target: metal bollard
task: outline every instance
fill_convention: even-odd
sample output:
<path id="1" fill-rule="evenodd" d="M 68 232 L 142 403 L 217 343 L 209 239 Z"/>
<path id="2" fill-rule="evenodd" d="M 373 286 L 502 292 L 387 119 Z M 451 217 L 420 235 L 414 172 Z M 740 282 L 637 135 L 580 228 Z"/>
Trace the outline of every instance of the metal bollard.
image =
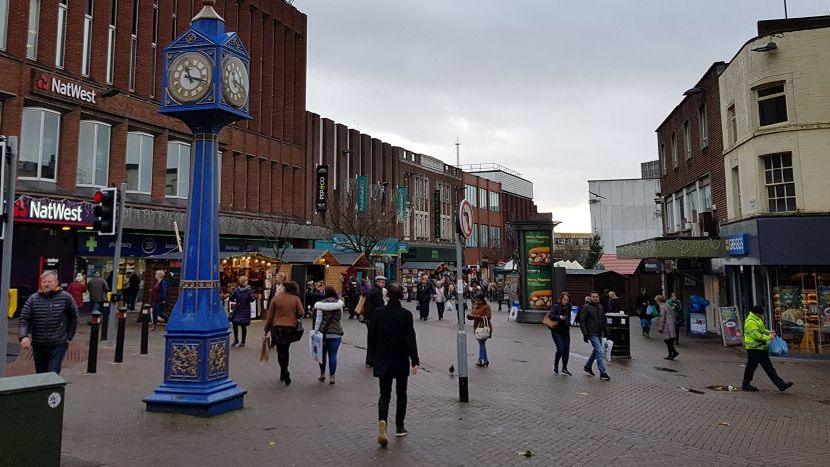
<path id="1" fill-rule="evenodd" d="M 148 352 L 148 336 L 149 332 L 150 310 L 151 309 L 149 305 L 143 305 L 141 313 L 141 327 L 140 350 L 140 354 L 145 356 Z"/>
<path id="2" fill-rule="evenodd" d="M 122 363 L 123 359 L 125 335 L 126 316 L 127 308 L 125 307 L 120 307 L 116 315 L 117 323 L 115 356 L 114 361 L 116 363 Z"/>
<path id="3" fill-rule="evenodd" d="M 111 309 L 111 305 L 109 302 L 105 302 L 100 305 L 106 310 L 102 313 L 101 328 L 100 333 L 101 341 L 108 341 L 108 327 L 110 313 Z"/>
<path id="4" fill-rule="evenodd" d="M 88 357 L 87 373 L 92 374 L 96 373 L 97 369 L 97 354 L 98 348 L 99 328 L 101 324 L 101 313 L 97 310 L 91 313 L 90 322 L 91 329 L 90 333 L 90 337 Z"/>

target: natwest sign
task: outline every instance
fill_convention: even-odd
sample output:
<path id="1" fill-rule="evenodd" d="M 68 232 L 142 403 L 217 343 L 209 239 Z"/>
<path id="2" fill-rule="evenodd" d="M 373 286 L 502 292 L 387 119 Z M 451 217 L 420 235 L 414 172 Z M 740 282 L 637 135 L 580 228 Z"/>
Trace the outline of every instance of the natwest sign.
<path id="1" fill-rule="evenodd" d="M 40 74 L 35 81 L 35 86 L 40 90 L 54 93 L 84 102 L 96 104 L 96 91 L 85 89 L 82 85 L 75 83 L 63 81 L 57 77 Z"/>
<path id="2" fill-rule="evenodd" d="M 73 226 L 92 226 L 94 219 L 93 210 L 94 206 L 89 202 L 66 200 L 58 200 L 47 198 L 37 198 L 26 195 L 19 195 L 14 204 L 14 212 L 15 222 L 55 224 Z"/>

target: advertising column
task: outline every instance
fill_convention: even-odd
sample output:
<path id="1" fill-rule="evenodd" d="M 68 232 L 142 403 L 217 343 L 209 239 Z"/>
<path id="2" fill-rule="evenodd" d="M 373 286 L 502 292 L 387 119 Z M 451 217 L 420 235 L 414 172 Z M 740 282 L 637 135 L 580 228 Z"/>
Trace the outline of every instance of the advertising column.
<path id="1" fill-rule="evenodd" d="M 543 231 L 524 231 L 525 273 L 526 277 L 525 298 L 527 305 L 525 309 L 545 311 L 550 309 L 552 305 L 552 296 L 553 292 L 552 283 L 551 254 L 552 233 Z"/>

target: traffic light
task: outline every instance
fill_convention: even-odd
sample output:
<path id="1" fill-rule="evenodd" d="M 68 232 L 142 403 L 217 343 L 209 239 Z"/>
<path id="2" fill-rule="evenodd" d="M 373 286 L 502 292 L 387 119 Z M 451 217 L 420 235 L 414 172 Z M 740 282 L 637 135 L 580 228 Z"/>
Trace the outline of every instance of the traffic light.
<path id="1" fill-rule="evenodd" d="M 93 203 L 96 204 L 93 211 L 95 220 L 93 225 L 94 229 L 98 231 L 99 235 L 115 235 L 116 231 L 116 221 L 117 199 L 118 188 L 104 188 L 97 192 L 93 196 Z"/>

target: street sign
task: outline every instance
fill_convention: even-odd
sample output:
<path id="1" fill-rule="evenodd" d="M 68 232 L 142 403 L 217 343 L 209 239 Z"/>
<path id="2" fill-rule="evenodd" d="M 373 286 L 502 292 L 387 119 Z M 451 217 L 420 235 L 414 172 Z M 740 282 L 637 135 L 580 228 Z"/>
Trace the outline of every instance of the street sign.
<path id="1" fill-rule="evenodd" d="M 465 199 L 461 201 L 459 206 L 457 220 L 459 233 L 465 238 L 469 238 L 472 236 L 474 227 L 472 206 L 469 200 Z"/>

